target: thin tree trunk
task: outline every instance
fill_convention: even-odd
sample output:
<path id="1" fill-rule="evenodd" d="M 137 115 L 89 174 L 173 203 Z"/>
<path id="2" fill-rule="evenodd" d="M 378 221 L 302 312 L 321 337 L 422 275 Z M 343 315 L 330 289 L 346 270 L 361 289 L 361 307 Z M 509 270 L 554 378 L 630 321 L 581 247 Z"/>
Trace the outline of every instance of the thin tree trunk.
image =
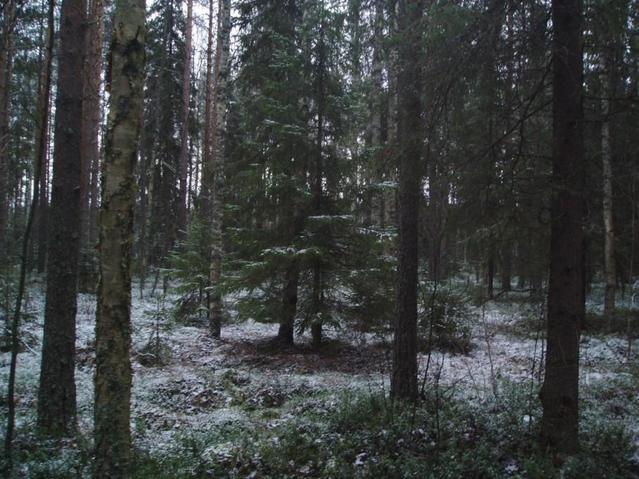
<path id="1" fill-rule="evenodd" d="M 282 315 L 279 326 L 277 340 L 285 345 L 294 345 L 294 322 L 297 310 L 299 275 L 299 266 L 294 259 L 291 264 L 286 270 L 284 280 L 284 289 L 282 299 Z"/>
<path id="2" fill-rule="evenodd" d="M 502 292 L 510 292 L 512 288 L 512 249 L 509 243 L 501 250 L 501 288 Z"/>
<path id="3" fill-rule="evenodd" d="M 486 299 L 494 299 L 494 288 L 495 266 L 495 255 L 494 251 L 493 246 L 490 246 L 489 249 L 487 262 L 486 267 Z"/>
<path id="4" fill-rule="evenodd" d="M 203 148 L 202 149 L 202 175 L 199 199 L 199 207 L 202 218 L 206 221 L 210 212 L 210 195 L 213 187 L 212 156 L 211 148 L 212 134 L 212 121 L 213 96 L 214 92 L 213 83 L 214 64 L 213 29 L 213 9 L 214 2 L 211 0 L 209 3 L 207 37 L 206 64 L 205 93 L 204 116 Z"/>
<path id="5" fill-rule="evenodd" d="M 44 330 L 38 401 L 38 428 L 44 435 L 57 437 L 74 435 L 76 424 L 76 395 L 74 378 L 75 358 L 75 321 L 77 306 L 77 288 L 80 226 L 81 150 L 80 139 L 82 112 L 82 57 L 84 50 L 85 5 L 83 0 L 63 0 L 60 24 L 60 45 L 55 127 L 55 135 L 51 215 L 51 228 L 48 249 L 47 279 Z"/>
<path id="6" fill-rule="evenodd" d="M 542 447 L 561 453 L 575 453 L 578 448 L 578 390 L 579 368 L 579 337 L 584 318 L 585 300 L 584 269 L 584 165 L 582 87 L 582 60 L 583 25 L 581 0 L 552 0 L 552 13 L 554 32 L 552 47 L 553 75 L 553 163 L 552 182 L 550 272 L 548 292 L 547 347 L 544 381 L 540 393 L 543 410 L 540 440 Z"/>
<path id="7" fill-rule="evenodd" d="M 420 39 L 422 8 L 420 0 L 399 0 L 399 33 L 402 39 L 399 49 L 398 104 L 399 127 L 398 132 L 398 146 L 400 150 L 399 173 L 399 235 L 397 297 L 391 385 L 391 394 L 395 399 L 412 400 L 417 399 L 417 307 L 419 206 L 421 182 L 421 154 L 422 150 L 421 133 L 422 128 L 421 111 L 420 54 Z"/>
<path id="8" fill-rule="evenodd" d="M 609 82 L 607 73 L 602 73 L 601 78 L 603 97 L 602 104 L 601 149 L 603 176 L 603 202 L 602 207 L 604 231 L 604 272 L 605 280 L 604 311 L 604 319 L 610 326 L 615 310 L 616 280 L 615 249 L 615 235 L 613 217 L 613 190 L 612 181 L 613 177 L 611 164 L 612 148 L 610 130 L 609 112 L 610 108 L 609 101 L 606 97 L 609 91 Z M 603 69 L 607 68 L 604 61 Z"/>
<path id="9" fill-rule="evenodd" d="M 396 154 L 398 134 L 398 67 L 397 48 L 390 48 L 387 54 L 386 63 L 386 68 L 388 80 L 387 123 L 387 151 L 386 155 L 391 165 L 387 167 L 386 176 L 386 180 L 393 181 L 397 181 L 397 171 L 395 158 Z M 397 202 L 398 196 L 395 188 L 386 188 L 383 193 L 384 197 L 384 219 L 383 223 L 387 228 L 394 227 L 398 224 L 397 217 Z M 397 0 L 392 0 L 388 2 L 389 12 L 389 28 L 391 37 L 397 35 Z M 392 255 L 391 246 L 390 242 L 387 242 L 384 248 L 385 255 Z"/>
<path id="10" fill-rule="evenodd" d="M 50 114 L 50 102 L 51 87 L 55 21 L 55 0 L 49 0 L 48 5 L 47 23 L 46 44 L 40 81 L 38 105 L 38 121 L 36 130 L 35 149 L 35 155 L 36 165 L 41 164 L 42 173 L 39 177 L 39 194 L 37 200 L 36 214 L 38 234 L 37 269 L 40 273 L 44 271 L 46 259 L 46 239 L 48 211 L 48 200 L 47 181 L 49 132 L 50 124 L 49 120 Z"/>
<path id="11" fill-rule="evenodd" d="M 103 0 L 89 0 L 88 17 L 86 36 L 86 54 L 83 92 L 82 149 L 82 191 L 81 210 L 82 214 L 81 237 L 81 248 L 86 248 L 91 255 L 94 238 L 91 232 L 91 208 L 96 208 L 97 200 L 97 181 L 95 171 L 99 169 L 99 137 L 101 118 L 101 98 L 102 44 L 104 25 L 104 5 Z"/>
<path id="12" fill-rule="evenodd" d="M 322 185 L 324 172 L 323 163 L 324 117 L 324 109 L 325 97 L 324 86 L 325 50 L 324 25 L 320 24 L 317 61 L 317 117 L 316 144 L 315 170 L 313 174 L 313 208 L 316 215 L 323 215 L 323 189 Z M 314 261 L 313 268 L 313 286 L 312 290 L 313 312 L 313 317 L 311 326 L 312 342 L 315 347 L 321 346 L 322 338 L 322 321 L 323 301 L 324 297 L 322 276 L 323 276 L 322 260 L 319 258 Z"/>
<path id="13" fill-rule="evenodd" d="M 289 259 L 284 275 L 284 286 L 282 292 L 282 309 L 277 339 L 282 345 L 294 345 L 294 323 L 297 313 L 298 292 L 300 273 L 299 259 L 294 257 Z M 289 245 L 292 245 L 297 235 L 302 231 L 304 218 L 301 205 L 294 189 L 289 186 L 280 198 L 281 211 L 288 212 L 276 215 L 274 225 L 280 225 Z M 279 33 L 288 40 L 288 53 L 292 55 L 295 49 L 295 17 L 298 6 L 296 0 L 289 0 L 282 3 L 282 13 L 287 20 Z M 287 181 L 292 182 L 297 178 L 305 178 L 308 172 L 306 162 L 300 158 L 296 158 L 289 163 L 284 171 Z"/>
<path id="14" fill-rule="evenodd" d="M 187 225 L 188 203 L 187 179 L 190 165 L 189 150 L 189 127 L 190 93 L 192 53 L 192 34 L 193 12 L 193 0 L 187 0 L 187 10 L 185 40 L 185 57 L 183 73 L 182 121 L 182 129 L 180 150 L 179 157 L 179 188 L 178 211 L 178 224 L 179 234 L 183 234 L 186 230 Z"/>
<path id="15" fill-rule="evenodd" d="M 148 258 L 147 251 L 147 215 L 149 198 L 148 185 L 149 161 L 149 152 L 144 148 L 140 155 L 140 159 L 138 163 L 138 185 L 139 199 L 136 205 L 136 210 L 137 216 L 135 220 L 136 228 L 138 234 L 137 253 L 139 281 L 139 290 L 140 298 L 143 298 L 146 285 L 147 271 L 147 262 Z M 140 145 L 144 144 L 144 130 L 141 133 Z M 142 113 L 141 124 L 144 124 L 144 110 Z"/>
<path id="16" fill-rule="evenodd" d="M 10 108 L 10 92 L 13 68 L 14 42 L 13 35 L 17 18 L 16 13 L 16 0 L 8 0 L 2 3 L 2 14 L 4 22 L 0 36 L 0 263 L 4 264 L 7 254 L 7 233 L 9 205 L 8 179 L 9 175 L 9 148 L 10 132 L 9 128 Z"/>
<path id="17" fill-rule="evenodd" d="M 211 245 L 210 284 L 212 290 L 209 296 L 209 323 L 213 337 L 219 338 L 223 311 L 222 296 L 220 290 L 220 283 L 222 270 L 223 250 L 222 234 L 223 216 L 224 160 L 224 139 L 226 110 L 227 106 L 230 44 L 231 16 L 231 0 L 218 0 L 218 22 L 217 45 L 215 59 L 215 87 L 213 97 L 214 101 L 211 125 L 212 131 L 211 154 L 213 179 L 210 209 Z"/>
<path id="18" fill-rule="evenodd" d="M 45 156 L 41 152 L 46 150 L 44 143 L 47 137 L 46 133 L 40 128 L 36 146 L 33 196 L 31 200 L 24 235 L 22 241 L 22 246 L 19 279 L 13 318 L 11 325 L 11 354 L 7 392 L 7 404 L 8 408 L 7 421 L 7 427 L 5 439 L 5 453 L 7 472 L 7 477 L 11 476 L 13 461 L 13 439 L 15 428 L 15 391 L 17 362 L 19 350 L 20 326 L 23 298 L 26 286 L 27 260 L 30 245 L 34 219 L 40 196 L 40 188 Z M 42 105 L 47 105 L 51 77 L 50 73 L 51 67 L 51 54 L 53 46 L 54 12 L 54 1 L 50 0 L 48 14 L 47 53 L 49 57 L 45 59 L 47 65 L 48 74 L 43 75 L 45 84 L 40 88 L 43 96 Z M 39 124 L 42 125 L 46 123 L 49 113 L 46 107 L 39 110 Z"/>
<path id="19" fill-rule="evenodd" d="M 40 216 L 38 220 L 37 242 L 38 246 L 37 265 L 37 269 L 38 273 L 43 273 L 46 268 L 48 235 L 49 211 L 49 173 L 48 175 L 51 154 L 49 146 L 51 130 L 51 99 L 49 99 L 49 104 L 47 108 L 47 128 L 44 133 L 45 135 L 45 148 L 43 152 L 43 172 L 41 176 L 40 195 L 38 203 L 38 213 Z"/>
<path id="20" fill-rule="evenodd" d="M 110 105 L 106 138 L 100 218 L 100 276 L 96 317 L 95 430 L 95 479 L 114 479 L 130 477 L 132 447 L 130 427 L 132 373 L 130 360 L 131 330 L 130 316 L 131 300 L 131 264 L 135 194 L 135 166 L 138 158 L 139 140 L 142 121 L 145 50 L 145 0 L 120 0 L 116 5 L 110 56 L 111 62 Z"/>

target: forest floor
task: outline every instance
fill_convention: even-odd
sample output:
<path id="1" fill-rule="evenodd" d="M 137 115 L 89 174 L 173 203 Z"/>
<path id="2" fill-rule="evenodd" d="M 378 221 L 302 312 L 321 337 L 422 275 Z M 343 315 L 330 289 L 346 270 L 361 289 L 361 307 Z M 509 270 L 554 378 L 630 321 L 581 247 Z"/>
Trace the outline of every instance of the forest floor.
<path id="1" fill-rule="evenodd" d="M 136 289 L 133 296 L 133 357 L 132 428 L 138 456 L 150 462 L 181 456 L 190 448 L 190 461 L 174 466 L 182 472 L 164 473 L 163 477 L 217 477 L 213 469 L 222 463 L 231 477 L 279 477 L 266 474 L 239 450 L 249 442 L 267 439 L 279 447 L 277 433 L 289 423 L 299 429 L 299 419 L 309 411 L 336 411 L 345 395 L 387 396 L 389 385 L 390 354 L 388 337 L 346 329 L 327 331 L 325 345 L 317 351 L 310 346 L 310 338 L 302 336 L 296 346 L 282 351 L 268 341 L 276 335 L 277 326 L 252 322 L 232 323 L 223 327 L 221 340 L 212 340 L 204 326 L 180 324 L 168 319 L 171 298 L 157 298 L 147 292 L 143 300 Z M 544 348 L 540 326 L 539 308 L 514 294 L 474 309 L 477 319 L 472 330 L 472 348 L 466 355 L 437 352 L 420 354 L 420 378 L 426 395 L 478 405 L 489 417 L 495 405 L 513 403 L 513 391 L 517 391 L 518 402 L 508 414 L 509 421 L 519 422 L 515 429 L 530 430 L 539 417 L 538 392 Z M 88 475 L 93 393 L 95 296 L 83 294 L 79 296 L 77 323 L 77 363 L 76 376 L 80 438 L 61 447 L 39 442 L 34 434 L 44 300 L 38 287 L 33 287 L 28 304 L 30 315 L 23 327 L 25 349 L 19 356 L 17 383 L 17 448 L 23 451 L 18 477 L 84 477 Z M 630 341 L 624 335 L 596 333 L 586 330 L 581 341 L 581 395 L 584 429 L 615 426 L 632 445 L 639 446 L 639 338 Z M 323 477 L 316 465 L 286 463 L 288 477 Z M 8 374 L 9 354 L 0 354 L 0 377 L 3 417 L 6 413 L 5 394 Z M 362 451 L 350 458 L 354 476 L 361 476 L 362 467 L 371 453 L 362 445 Z M 498 466 L 505 477 L 516 476 L 521 466 L 506 456 Z M 639 456 L 635 450 L 631 459 L 639 470 Z M 161 365 L 151 360 L 159 352 Z"/>

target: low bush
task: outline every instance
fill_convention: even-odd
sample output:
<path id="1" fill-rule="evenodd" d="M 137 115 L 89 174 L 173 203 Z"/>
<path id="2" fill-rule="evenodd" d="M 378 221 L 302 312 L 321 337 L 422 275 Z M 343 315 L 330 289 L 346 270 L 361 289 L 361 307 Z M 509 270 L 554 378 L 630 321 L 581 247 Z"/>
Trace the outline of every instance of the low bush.
<path id="1" fill-rule="evenodd" d="M 465 354 L 469 352 L 472 346 L 471 342 L 473 325 L 479 321 L 479 316 L 469 304 L 468 298 L 462 293 L 458 292 L 451 288 L 427 285 L 421 289 L 422 306 L 418 321 L 418 341 L 420 350 L 425 351 L 432 349 L 436 349 L 459 354 Z"/>

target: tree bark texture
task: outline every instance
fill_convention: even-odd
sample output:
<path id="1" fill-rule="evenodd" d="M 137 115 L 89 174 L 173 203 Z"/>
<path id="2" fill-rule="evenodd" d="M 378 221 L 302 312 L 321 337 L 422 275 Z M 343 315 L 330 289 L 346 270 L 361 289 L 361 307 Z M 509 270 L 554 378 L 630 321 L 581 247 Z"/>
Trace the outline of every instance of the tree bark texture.
<path id="1" fill-rule="evenodd" d="M 412 400 L 417 399 L 417 294 L 418 272 L 418 222 L 421 180 L 422 124 L 421 120 L 420 45 L 420 25 L 422 13 L 421 0 L 400 0 L 399 5 L 399 34 L 401 38 L 399 50 L 398 102 L 399 127 L 398 132 L 399 166 L 399 235 L 397 296 L 391 386 L 391 394 L 395 399 Z"/>
<path id="2" fill-rule="evenodd" d="M 548 293 L 547 346 L 544 381 L 540 393 L 543 410 L 540 439 L 542 447 L 561 453 L 574 453 L 578 448 L 578 388 L 579 366 L 579 336 L 584 317 L 585 292 L 584 279 L 584 165 L 582 91 L 582 27 L 582 5 L 580 0 L 552 0 L 552 13 L 554 32 L 552 47 L 553 75 L 553 155 L 551 219 L 550 272 Z"/>
<path id="3" fill-rule="evenodd" d="M 75 328 L 80 226 L 81 158 L 82 81 L 85 28 L 85 0 L 63 0 L 61 9 L 57 91 L 53 169 L 52 196 L 50 212 L 50 235 L 48 244 L 47 277 L 44 329 L 38 403 L 38 427 L 45 436 L 71 436 L 75 431 L 76 419 L 76 394 L 74 378 L 75 358 Z"/>
<path id="4" fill-rule="evenodd" d="M 105 143 L 105 156 L 99 226 L 100 273 L 96 322 L 95 429 L 95 478 L 129 478 L 131 462 L 130 403 L 132 379 L 130 356 L 131 334 L 130 314 L 131 300 L 131 258 L 133 246 L 133 228 L 135 193 L 135 167 L 137 162 L 142 115 L 145 54 L 145 0 L 117 0 L 114 16 L 111 49 L 111 94 Z"/>

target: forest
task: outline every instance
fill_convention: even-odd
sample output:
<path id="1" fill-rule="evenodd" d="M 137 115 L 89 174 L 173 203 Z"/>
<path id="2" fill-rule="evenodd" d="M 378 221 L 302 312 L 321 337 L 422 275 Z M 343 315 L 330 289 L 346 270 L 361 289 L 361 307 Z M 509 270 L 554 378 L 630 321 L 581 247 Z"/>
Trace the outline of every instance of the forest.
<path id="1" fill-rule="evenodd" d="M 0 0 L 0 437 L 0 470 L 5 478 L 185 479 L 190 478 L 438 478 L 639 479 L 639 0 Z"/>

